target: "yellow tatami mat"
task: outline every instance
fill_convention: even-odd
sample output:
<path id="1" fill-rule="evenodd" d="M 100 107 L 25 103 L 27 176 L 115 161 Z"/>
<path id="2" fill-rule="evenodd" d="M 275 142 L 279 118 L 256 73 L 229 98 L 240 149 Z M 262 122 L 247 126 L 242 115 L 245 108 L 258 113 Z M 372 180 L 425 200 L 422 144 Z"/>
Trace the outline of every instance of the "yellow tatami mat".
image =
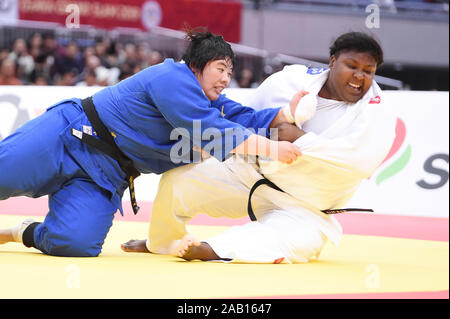
<path id="1" fill-rule="evenodd" d="M 305 264 L 229 264 L 197 261 L 189 262 L 174 257 L 140 253 L 125 253 L 120 250 L 120 244 L 130 239 L 144 239 L 147 233 L 147 223 L 115 221 L 104 245 L 103 253 L 98 258 L 67 258 L 47 256 L 34 249 L 29 249 L 20 244 L 11 243 L 0 246 L 0 298 L 184 298 L 204 298 L 287 297 L 300 298 L 304 295 L 320 295 L 448 291 L 449 275 L 449 246 L 447 242 L 354 235 L 344 235 L 338 248 L 328 242 L 318 261 Z M 203 239 L 222 231 L 226 227 L 204 226 L 190 226 L 190 232 Z M 2 215 L 0 219 L 0 225 L 14 225 L 23 220 L 22 216 Z M 35 220 L 42 221 L 42 217 Z"/>

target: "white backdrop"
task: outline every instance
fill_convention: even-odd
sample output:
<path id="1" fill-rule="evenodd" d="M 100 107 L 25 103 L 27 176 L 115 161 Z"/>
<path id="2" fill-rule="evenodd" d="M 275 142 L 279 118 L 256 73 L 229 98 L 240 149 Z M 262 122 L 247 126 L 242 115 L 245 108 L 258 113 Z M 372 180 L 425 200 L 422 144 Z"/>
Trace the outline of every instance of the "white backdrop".
<path id="1" fill-rule="evenodd" d="M 373 208 L 377 213 L 421 216 L 448 217 L 449 213 L 449 96 L 449 92 L 385 91 L 385 98 L 398 118 L 395 151 L 379 168 L 370 179 L 365 180 L 347 207 Z M 7 136 L 20 125 L 44 112 L 47 107 L 63 99 L 74 97 L 84 98 L 102 88 L 96 87 L 68 87 L 0 86 L 0 140 Z M 159 175 L 147 175 L 139 178 L 136 182 L 138 200 L 152 200 L 156 192 Z M 252 89 L 227 89 L 226 95 L 239 101 L 246 95 L 252 93 Z M 380 131 L 384 124 L 380 123 Z"/>

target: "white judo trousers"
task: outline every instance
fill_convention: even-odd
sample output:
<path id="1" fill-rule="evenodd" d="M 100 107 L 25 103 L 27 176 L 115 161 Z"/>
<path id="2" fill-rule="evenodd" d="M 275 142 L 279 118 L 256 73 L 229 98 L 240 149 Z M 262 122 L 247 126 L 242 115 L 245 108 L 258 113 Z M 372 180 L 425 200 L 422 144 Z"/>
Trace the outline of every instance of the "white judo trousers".
<path id="1" fill-rule="evenodd" d="M 212 158 L 198 164 L 192 164 L 174 169 L 163 174 L 153 206 L 147 248 L 154 253 L 167 254 L 173 241 L 180 239 L 186 234 L 185 224 L 199 213 L 214 217 L 240 218 L 247 216 L 247 203 L 250 189 L 256 181 L 264 177 L 268 178 L 285 192 L 279 192 L 265 185 L 260 186 L 252 196 L 252 206 L 258 221 L 232 227 L 220 234 L 206 240 L 220 258 L 228 258 L 235 262 L 290 263 L 305 262 L 318 257 L 328 238 L 337 246 L 342 234 L 342 228 L 333 216 L 322 213 L 323 209 L 340 209 L 349 201 L 363 179 L 370 177 L 389 151 L 395 136 L 395 119 L 384 104 L 379 86 L 375 82 L 363 98 L 355 104 L 333 106 L 328 109 L 319 105 L 315 116 L 303 126 L 308 132 L 294 142 L 304 154 L 291 164 L 261 159 L 256 163 L 249 162 L 244 156 L 236 156 L 222 163 Z M 328 75 L 328 71 L 317 74 L 309 74 L 306 66 L 289 66 L 268 78 L 245 104 L 251 106 L 259 105 L 263 107 L 288 105 L 291 97 L 302 88 L 317 96 Z M 329 114 L 335 119 L 328 127 L 317 130 L 313 128 L 324 121 Z"/>
<path id="2" fill-rule="evenodd" d="M 181 239 L 186 233 L 185 225 L 193 217 L 200 213 L 215 217 L 243 218 L 247 216 L 247 205 L 250 188 L 257 180 L 263 178 L 255 169 L 254 165 L 246 163 L 240 158 L 233 158 L 222 164 L 212 157 L 199 164 L 192 164 L 177 168 L 163 174 L 160 183 L 157 196 L 153 204 L 147 248 L 153 253 L 168 254 L 170 245 L 174 240 Z M 306 262 L 311 258 L 317 257 L 327 239 L 322 232 L 298 212 L 301 207 L 296 207 L 294 202 L 291 209 L 284 209 L 270 199 L 279 200 L 289 196 L 263 185 L 252 196 L 252 206 L 258 221 L 238 226 L 234 226 L 222 233 L 205 241 L 211 246 L 218 256 L 244 262 Z M 339 229 L 339 223 L 334 225 Z"/>

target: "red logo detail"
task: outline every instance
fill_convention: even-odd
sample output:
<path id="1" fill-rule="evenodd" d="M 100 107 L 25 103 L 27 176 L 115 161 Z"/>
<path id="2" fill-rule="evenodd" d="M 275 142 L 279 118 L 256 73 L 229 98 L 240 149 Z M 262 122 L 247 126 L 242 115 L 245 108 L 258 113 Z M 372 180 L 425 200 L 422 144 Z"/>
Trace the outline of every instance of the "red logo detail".
<path id="1" fill-rule="evenodd" d="M 404 122 L 399 118 L 397 118 L 396 127 L 396 135 L 392 146 L 388 154 L 381 164 L 380 165 L 382 164 L 394 155 L 399 149 L 403 143 L 405 139 L 406 135 L 406 127 Z"/>
<path id="2" fill-rule="evenodd" d="M 400 148 L 404 141 L 406 137 L 406 126 L 404 122 L 399 118 L 397 118 L 396 126 L 395 131 L 396 131 L 396 135 L 390 150 L 387 155 L 378 167 L 380 166 L 394 155 Z M 372 177 L 368 177 L 369 180 Z"/>
<path id="3" fill-rule="evenodd" d="M 369 101 L 369 104 L 378 104 L 382 101 L 381 100 L 380 96 L 377 96 L 373 98 Z"/>
<path id="4" fill-rule="evenodd" d="M 284 259 L 284 257 L 280 258 L 279 258 L 273 261 L 275 262 L 272 263 L 277 264 L 281 263 Z"/>

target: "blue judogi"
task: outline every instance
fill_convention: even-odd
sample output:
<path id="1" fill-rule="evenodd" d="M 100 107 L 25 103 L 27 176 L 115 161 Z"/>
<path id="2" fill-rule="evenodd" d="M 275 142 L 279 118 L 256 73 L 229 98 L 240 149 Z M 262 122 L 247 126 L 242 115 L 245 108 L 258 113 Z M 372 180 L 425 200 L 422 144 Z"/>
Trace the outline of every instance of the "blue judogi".
<path id="1" fill-rule="evenodd" d="M 46 113 L 30 121 L 0 143 L 0 200 L 15 196 L 37 197 L 49 194 L 49 212 L 44 221 L 34 229 L 33 246 L 47 254 L 59 256 L 97 256 L 100 252 L 116 211 L 122 211 L 121 200 L 124 191 L 127 187 L 126 176 L 115 160 L 87 145 L 71 135 L 71 128 L 82 131 L 92 126 L 82 108 L 80 99 L 75 98 L 62 101 L 48 109 Z M 183 63 L 176 63 L 169 58 L 163 63 L 146 69 L 112 87 L 107 87 L 93 95 L 93 100 L 99 115 L 105 125 L 112 133 L 119 148 L 130 158 L 141 173 L 161 173 L 185 163 L 194 156 L 191 151 L 176 158 L 171 153 L 172 147 L 187 137 L 192 145 L 210 146 L 211 139 L 216 147 L 212 155 L 221 161 L 252 133 L 246 128 L 267 128 L 278 112 L 279 108 L 258 111 L 245 107 L 221 95 L 216 101 L 209 101 L 191 70 Z M 200 132 L 195 132 L 194 121 L 201 124 Z M 207 140 L 202 139 L 205 135 L 210 136 Z"/>

